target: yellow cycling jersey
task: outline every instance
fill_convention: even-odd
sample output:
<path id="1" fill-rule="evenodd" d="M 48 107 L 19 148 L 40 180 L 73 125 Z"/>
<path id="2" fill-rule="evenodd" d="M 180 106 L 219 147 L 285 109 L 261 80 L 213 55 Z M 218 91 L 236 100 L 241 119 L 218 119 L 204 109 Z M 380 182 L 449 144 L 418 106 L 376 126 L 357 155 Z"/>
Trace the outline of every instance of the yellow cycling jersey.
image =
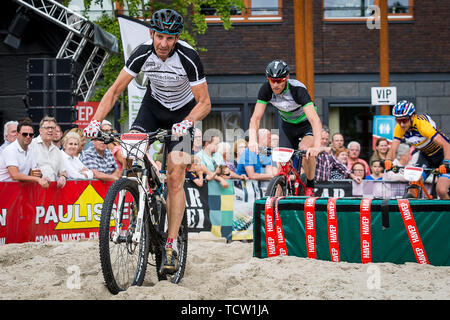
<path id="1" fill-rule="evenodd" d="M 444 137 L 445 140 L 449 141 L 447 137 L 437 129 L 434 121 L 427 115 L 418 114 L 414 114 L 411 118 L 412 122 L 411 127 L 404 132 L 398 123 L 394 130 L 394 139 L 402 140 L 404 139 L 406 143 L 418 149 L 426 155 L 431 156 L 433 155 L 441 149 L 441 146 L 434 142 L 433 139 L 435 136 L 439 134 Z"/>

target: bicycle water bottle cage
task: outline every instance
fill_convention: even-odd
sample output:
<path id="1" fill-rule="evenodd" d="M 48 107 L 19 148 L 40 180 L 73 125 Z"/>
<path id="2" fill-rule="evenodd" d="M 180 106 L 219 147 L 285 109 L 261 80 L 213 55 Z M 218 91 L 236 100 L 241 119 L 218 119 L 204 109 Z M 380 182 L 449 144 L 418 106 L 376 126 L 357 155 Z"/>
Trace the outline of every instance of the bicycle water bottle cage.
<path id="1" fill-rule="evenodd" d="M 284 163 L 288 162 L 291 158 L 294 152 L 294 149 L 288 148 L 278 147 L 272 149 L 272 158 L 274 162 Z"/>

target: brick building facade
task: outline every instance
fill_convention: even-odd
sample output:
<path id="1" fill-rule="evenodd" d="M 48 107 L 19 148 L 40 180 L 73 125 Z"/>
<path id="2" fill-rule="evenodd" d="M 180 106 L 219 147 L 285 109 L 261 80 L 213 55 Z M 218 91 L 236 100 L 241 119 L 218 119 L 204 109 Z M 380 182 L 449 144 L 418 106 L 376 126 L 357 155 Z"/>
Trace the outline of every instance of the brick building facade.
<path id="1" fill-rule="evenodd" d="M 367 28 L 366 20 L 358 21 L 324 21 L 323 1 L 313 1 L 314 33 L 315 102 L 323 123 L 329 126 L 332 132 L 342 131 L 346 136 L 346 143 L 355 138 L 363 144 L 363 153 L 370 154 L 373 115 L 379 114 L 379 107 L 371 106 L 370 87 L 379 86 L 379 30 Z M 226 31 L 219 25 L 209 24 L 206 34 L 198 38 L 198 45 L 208 50 L 201 53 L 207 75 L 210 93 L 213 103 L 212 117 L 224 119 L 231 118 L 246 130 L 260 85 L 264 80 L 264 69 L 268 62 L 276 58 L 284 59 L 290 66 L 295 78 L 294 14 L 293 1 L 282 1 L 282 22 L 272 23 L 234 23 L 233 31 Z M 389 55 L 390 85 L 397 87 L 398 99 L 406 98 L 415 102 L 418 112 L 430 114 L 444 132 L 450 135 L 450 27 L 450 20 L 446 17 L 450 9 L 450 2 L 414 1 L 412 20 L 389 21 Z M 278 118 L 276 113 L 263 123 L 267 127 L 277 127 Z M 220 119 L 206 121 L 206 127 L 219 125 Z"/>
<path id="2" fill-rule="evenodd" d="M 213 104 L 212 112 L 203 122 L 203 129 L 218 128 L 223 132 L 227 129 L 247 129 L 259 88 L 265 80 L 264 73 L 265 66 L 275 58 L 284 59 L 290 66 L 295 79 L 295 56 L 294 9 L 292 0 L 267 0 L 259 3 L 278 3 L 280 10 L 278 16 L 270 22 L 256 22 L 234 23 L 232 31 L 227 31 L 219 24 L 209 24 L 206 33 L 197 37 L 198 47 L 207 48 L 207 52 L 200 52 L 207 76 L 209 91 Z M 379 86 L 379 30 L 367 28 L 366 19 L 331 21 L 324 19 L 325 3 L 342 2 L 338 0 L 316 0 L 313 4 L 315 94 L 313 98 L 323 123 L 329 126 L 332 132 L 343 131 L 347 142 L 355 138 L 363 144 L 363 152 L 366 156 L 370 153 L 373 115 L 379 114 L 379 107 L 371 106 L 370 87 Z M 390 19 L 389 24 L 389 51 L 390 85 L 397 87 L 398 97 L 413 100 L 419 113 L 429 113 L 446 134 L 450 136 L 450 21 L 447 16 L 450 11 L 450 1 L 417 0 L 401 0 L 412 5 L 412 19 Z M 55 31 L 45 33 L 50 24 L 34 16 L 26 32 L 34 35 L 23 39 L 22 47 L 27 53 L 21 55 L 1 43 L 0 48 L 1 60 L 15 62 L 0 64 L 0 76 L 4 81 L 4 87 L 0 93 L 0 119 L 2 123 L 26 114 L 21 100 L 26 86 L 26 61 L 29 56 L 54 56 L 60 44 L 55 46 Z M 273 108 L 267 108 L 262 126 L 269 128 L 278 128 L 280 119 Z M 0 29 L 6 30 L 17 5 L 5 9 Z M 42 34 L 52 35 L 42 40 Z M 16 82 L 10 80 L 21 76 Z M 253 3 L 249 0 L 245 0 L 246 4 Z"/>

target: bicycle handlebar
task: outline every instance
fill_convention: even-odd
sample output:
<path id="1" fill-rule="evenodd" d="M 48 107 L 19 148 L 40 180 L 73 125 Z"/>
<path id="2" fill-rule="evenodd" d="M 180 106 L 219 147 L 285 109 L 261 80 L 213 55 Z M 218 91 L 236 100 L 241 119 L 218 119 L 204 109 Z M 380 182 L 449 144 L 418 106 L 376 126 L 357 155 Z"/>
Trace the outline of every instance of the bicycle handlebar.
<path id="1" fill-rule="evenodd" d="M 432 174 L 439 173 L 439 168 L 422 168 L 424 172 L 427 172 Z M 404 166 L 392 166 L 391 169 L 385 171 L 392 171 L 394 173 L 398 173 L 400 169 L 402 169 L 407 168 Z M 411 166 L 409 167 L 413 167 L 415 166 Z"/>
<path id="2" fill-rule="evenodd" d="M 172 137 L 172 132 L 171 134 L 170 130 L 164 129 L 158 129 L 157 131 L 148 133 L 142 133 L 148 136 L 149 145 L 156 141 L 164 142 L 168 140 Z M 100 131 L 99 132 L 96 138 L 97 139 L 103 141 L 106 145 L 117 140 L 115 139 L 120 139 L 121 133 L 107 133 Z"/>
<path id="3" fill-rule="evenodd" d="M 306 156 L 307 151 L 305 150 L 295 150 L 294 148 L 294 152 L 293 155 L 295 156 L 302 157 Z M 273 148 L 269 147 L 261 147 L 260 150 L 262 153 L 265 152 L 268 154 L 266 155 L 271 155 L 272 151 Z"/>

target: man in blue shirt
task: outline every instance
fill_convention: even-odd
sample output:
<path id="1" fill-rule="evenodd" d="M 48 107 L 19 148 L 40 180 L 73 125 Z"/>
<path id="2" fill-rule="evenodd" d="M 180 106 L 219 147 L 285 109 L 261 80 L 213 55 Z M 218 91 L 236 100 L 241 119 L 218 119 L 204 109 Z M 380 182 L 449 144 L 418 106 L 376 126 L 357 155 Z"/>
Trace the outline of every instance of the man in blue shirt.
<path id="1" fill-rule="evenodd" d="M 238 175 L 245 174 L 247 175 L 249 179 L 258 180 L 269 180 L 273 178 L 277 173 L 277 169 L 274 165 L 271 156 L 268 156 L 262 153 L 257 153 L 250 151 L 248 147 L 242 153 L 237 166 L 236 172 Z M 270 131 L 266 129 L 258 129 L 258 147 L 270 147 Z"/>

